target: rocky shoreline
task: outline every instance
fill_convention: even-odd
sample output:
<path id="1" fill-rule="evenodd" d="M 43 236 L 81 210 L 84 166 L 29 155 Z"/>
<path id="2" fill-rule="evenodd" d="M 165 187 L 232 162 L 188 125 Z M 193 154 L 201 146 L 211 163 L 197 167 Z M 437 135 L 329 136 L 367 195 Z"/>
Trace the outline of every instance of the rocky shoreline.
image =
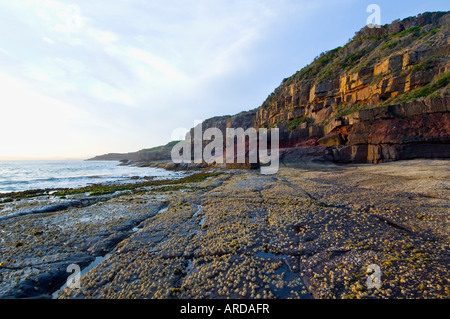
<path id="1" fill-rule="evenodd" d="M 52 211 L 43 209 L 88 197 L 88 193 L 68 194 L 61 198 L 47 193 L 0 203 L 0 217 L 11 216 L 0 220 L 1 243 L 0 280 L 0 298 L 49 298 L 58 291 L 57 298 L 349 298 L 450 298 L 450 239 L 449 192 L 450 162 L 446 160 L 413 160 L 371 165 L 306 164 L 283 166 L 276 175 L 261 175 L 255 170 L 218 169 L 214 172 L 198 173 L 176 184 L 168 183 L 147 184 L 109 194 L 92 196 L 97 199 Z M 81 288 L 60 290 L 70 274 L 66 270 L 69 264 L 77 264 L 82 269 L 92 266 L 81 278 Z M 374 264 L 379 265 L 381 272 L 381 288 L 372 290 L 367 287 L 367 267 Z M 10 215 L 19 211 L 35 212 L 24 215 Z"/>

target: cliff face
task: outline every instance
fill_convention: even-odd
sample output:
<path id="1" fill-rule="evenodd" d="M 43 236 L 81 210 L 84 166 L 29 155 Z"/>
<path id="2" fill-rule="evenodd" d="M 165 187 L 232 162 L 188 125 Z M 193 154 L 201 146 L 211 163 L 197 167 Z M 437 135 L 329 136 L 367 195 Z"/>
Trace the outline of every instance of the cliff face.
<path id="1" fill-rule="evenodd" d="M 341 162 L 376 163 L 385 161 L 418 157 L 449 157 L 449 144 L 450 128 L 448 103 L 449 87 L 450 12 L 435 12 L 412 17 L 378 28 L 363 27 L 347 45 L 321 54 L 309 65 L 283 81 L 258 109 L 233 116 L 213 118 L 203 122 L 203 128 L 218 127 L 224 132 L 226 127 L 280 128 L 281 148 L 324 146 L 329 148 L 322 158 Z M 303 149 L 303 153 L 312 151 Z"/>
<path id="2" fill-rule="evenodd" d="M 322 124 L 341 111 L 357 105 L 367 107 L 395 102 L 395 98 L 429 84 L 436 77 L 448 71 L 449 63 L 448 56 L 450 47 L 448 42 L 450 13 L 428 13 L 415 18 L 408 18 L 380 28 L 364 28 L 346 45 L 322 54 L 312 63 L 284 81 L 268 98 L 258 110 L 256 120 L 256 126 L 287 126 L 290 131 L 299 128 L 293 120 L 300 118 L 306 123 Z"/>
<path id="3" fill-rule="evenodd" d="M 206 120 L 201 123 L 203 133 L 206 129 L 213 128 L 219 128 L 222 132 L 226 132 L 226 128 L 242 128 L 245 130 L 251 127 L 255 127 L 255 121 L 257 112 L 257 108 L 253 110 L 241 112 L 235 115 L 231 116 L 227 115 L 228 116 L 220 116 L 211 118 Z M 189 131 L 192 138 L 194 135 L 194 127 Z"/>
<path id="4" fill-rule="evenodd" d="M 362 28 L 347 45 L 320 54 L 313 62 L 282 82 L 259 108 L 231 116 L 221 116 L 208 119 L 202 123 L 203 131 L 213 127 L 218 128 L 225 134 L 226 128 L 279 128 L 281 155 L 285 162 L 294 162 L 298 160 L 333 161 L 343 163 L 372 163 L 421 157 L 434 158 L 450 157 L 449 87 L 450 16 L 450 12 L 433 12 L 397 21 L 379 28 Z M 170 147 L 158 151 L 146 150 L 129 154 L 109 154 L 110 157 L 140 161 L 162 160 L 170 159 Z"/>
<path id="5" fill-rule="evenodd" d="M 343 121 L 351 126 L 351 130 L 346 136 L 347 142 L 342 146 L 334 147 L 333 152 L 333 160 L 337 162 L 377 163 L 401 159 L 424 158 L 450 158 L 450 98 L 436 98 L 420 101 L 414 101 L 402 104 L 386 106 L 358 111 L 344 118 Z"/>
<path id="6" fill-rule="evenodd" d="M 170 160 L 172 147 L 178 142 L 174 141 L 162 146 L 155 147 L 150 149 L 144 149 L 136 152 L 126 153 L 113 153 L 102 155 L 100 155 L 88 160 L 96 161 L 121 161 L 125 163 L 132 162 L 134 163 L 139 162 L 164 161 Z"/>

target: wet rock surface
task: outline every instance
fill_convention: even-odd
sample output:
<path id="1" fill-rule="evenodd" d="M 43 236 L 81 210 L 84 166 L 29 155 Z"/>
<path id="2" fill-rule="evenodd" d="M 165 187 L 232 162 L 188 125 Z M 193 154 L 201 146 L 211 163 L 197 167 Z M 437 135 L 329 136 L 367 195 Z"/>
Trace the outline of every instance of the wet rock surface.
<path id="1" fill-rule="evenodd" d="M 449 192 L 450 162 L 443 160 L 414 160 L 374 165 L 339 166 L 332 164 L 306 164 L 282 167 L 276 175 L 261 175 L 256 171 L 223 170 L 224 174 L 188 184 L 182 189 L 164 192 L 160 189 L 148 189 L 137 194 L 127 194 L 87 207 L 73 207 L 53 213 L 27 215 L 0 221 L 1 240 L 0 297 L 49 297 L 63 285 L 70 274 L 65 271 L 69 264 L 76 263 L 83 269 L 97 257 L 106 255 L 103 261 L 82 275 L 80 289 L 65 288 L 57 294 L 59 298 L 408 298 L 449 298 L 450 239 Z M 367 282 L 369 265 L 379 265 L 381 272 L 381 288 L 369 288 Z M 0 205 L 0 210 L 4 209 L 12 203 Z"/>
<path id="2" fill-rule="evenodd" d="M 54 212 L 43 209 L 27 215 L 19 215 L 1 221 L 0 228 L 1 235 L 0 286 L 0 298 L 48 298 L 52 292 L 65 283 L 68 276 L 66 270 L 69 264 L 76 264 L 83 268 L 93 261 L 95 257 L 107 253 L 121 241 L 132 233 L 132 229 L 141 222 L 158 211 L 163 203 L 150 201 L 144 196 L 134 196 L 134 198 L 123 198 L 112 199 L 106 203 L 99 203 L 89 207 L 72 207 Z M 24 206 L 34 206 L 28 202 L 34 200 L 21 201 Z"/>

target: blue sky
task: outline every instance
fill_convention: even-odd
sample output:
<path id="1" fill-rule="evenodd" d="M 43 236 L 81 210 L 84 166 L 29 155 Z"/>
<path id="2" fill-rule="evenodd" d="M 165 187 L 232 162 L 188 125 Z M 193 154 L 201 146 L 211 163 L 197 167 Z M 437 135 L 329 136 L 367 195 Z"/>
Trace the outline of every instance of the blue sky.
<path id="1" fill-rule="evenodd" d="M 449 1 L 381 1 L 343 0 L 339 1 L 267 0 L 166 0 L 162 1 L 126 0 L 115 1 L 95 0 L 64 1 L 60 0 L 0 0 L 0 159 L 83 158 L 110 152 L 129 152 L 166 143 L 171 140 L 174 131 L 192 127 L 195 121 L 218 115 L 233 114 L 258 107 L 282 80 L 308 64 L 320 53 L 344 44 L 367 23 L 367 5 L 374 3 L 381 7 L 381 24 L 427 11 L 449 11 Z"/>

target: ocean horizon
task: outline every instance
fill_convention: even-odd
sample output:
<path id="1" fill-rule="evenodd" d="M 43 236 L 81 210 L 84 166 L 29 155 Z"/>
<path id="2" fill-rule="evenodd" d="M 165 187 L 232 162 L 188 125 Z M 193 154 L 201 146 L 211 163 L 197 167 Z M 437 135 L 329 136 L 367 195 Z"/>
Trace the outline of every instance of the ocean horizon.
<path id="1" fill-rule="evenodd" d="M 94 161 L 72 160 L 35 160 L 31 161 L 17 160 L 4 160 L 0 162 L 0 193 L 6 193 L 31 190 L 35 189 L 78 188 L 93 184 L 117 183 L 130 182 L 146 177 L 159 178 L 163 177 L 167 178 L 179 176 L 179 173 L 169 171 L 159 168 L 147 167 L 119 166 L 120 162 L 116 161 Z"/>

